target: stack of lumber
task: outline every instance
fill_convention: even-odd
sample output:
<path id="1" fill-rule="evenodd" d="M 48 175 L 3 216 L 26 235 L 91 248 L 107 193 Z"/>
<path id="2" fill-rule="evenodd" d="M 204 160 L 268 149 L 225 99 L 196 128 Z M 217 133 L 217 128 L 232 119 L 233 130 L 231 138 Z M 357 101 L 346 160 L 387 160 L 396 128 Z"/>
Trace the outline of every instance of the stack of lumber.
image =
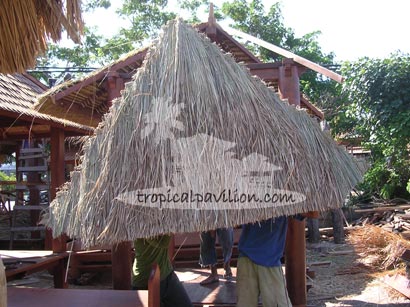
<path id="1" fill-rule="evenodd" d="M 358 226 L 373 225 L 378 226 L 386 230 L 396 233 L 400 233 L 401 236 L 407 239 L 410 239 L 410 203 L 406 202 L 406 203 L 397 204 L 393 203 L 375 203 L 373 207 L 363 208 L 354 210 L 357 213 L 363 214 L 360 218 L 353 222 L 353 226 Z"/>

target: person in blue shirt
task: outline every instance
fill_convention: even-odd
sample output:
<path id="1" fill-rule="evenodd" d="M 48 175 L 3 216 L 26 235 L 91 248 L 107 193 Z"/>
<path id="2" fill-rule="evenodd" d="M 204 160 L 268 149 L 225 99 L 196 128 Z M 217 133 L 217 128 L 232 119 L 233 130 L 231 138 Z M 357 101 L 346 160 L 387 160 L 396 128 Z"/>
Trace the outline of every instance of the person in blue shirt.
<path id="1" fill-rule="evenodd" d="M 287 217 L 283 216 L 251 224 L 244 224 L 238 246 L 239 251 L 239 255 L 237 267 L 237 307 L 257 307 L 260 295 L 264 307 L 285 307 L 292 306 L 287 290 L 281 264 L 281 259 L 283 255 L 286 241 L 287 221 Z"/>

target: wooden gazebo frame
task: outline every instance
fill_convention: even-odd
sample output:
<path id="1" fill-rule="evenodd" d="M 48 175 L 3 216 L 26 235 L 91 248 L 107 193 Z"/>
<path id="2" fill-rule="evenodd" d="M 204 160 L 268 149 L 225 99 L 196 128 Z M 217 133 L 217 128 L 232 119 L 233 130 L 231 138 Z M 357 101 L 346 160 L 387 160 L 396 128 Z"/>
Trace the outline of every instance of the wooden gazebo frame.
<path id="1" fill-rule="evenodd" d="M 46 90 L 45 86 L 40 83 L 29 75 L 14 74 L 16 75 L 0 75 L 2 89 L 5 94 L 0 96 L 0 142 L 15 143 L 17 156 L 19 151 L 18 141 L 31 139 L 44 138 L 49 138 L 51 147 L 50 166 L 50 175 L 51 179 L 50 188 L 50 199 L 54 198 L 57 190 L 65 181 L 64 164 L 65 138 L 72 136 L 82 136 L 92 134 L 94 129 L 90 127 L 45 114 L 43 114 L 31 109 L 32 100 L 39 93 L 31 89 L 35 87 L 37 91 Z M 55 287 L 64 288 L 64 278 L 65 274 L 64 255 L 59 255 L 52 260 L 48 260 L 32 265 L 28 270 L 45 267 L 54 267 L 54 273 Z M 58 253 L 66 251 L 65 242 L 59 239 L 52 240 L 51 231 L 46 231 L 45 249 Z"/>

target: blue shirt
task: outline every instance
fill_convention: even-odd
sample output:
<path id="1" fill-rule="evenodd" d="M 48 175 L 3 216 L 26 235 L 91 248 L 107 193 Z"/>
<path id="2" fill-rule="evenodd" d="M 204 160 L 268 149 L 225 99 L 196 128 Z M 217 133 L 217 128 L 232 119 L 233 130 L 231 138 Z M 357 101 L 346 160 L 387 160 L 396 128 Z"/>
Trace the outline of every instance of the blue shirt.
<path id="1" fill-rule="evenodd" d="M 240 256 L 246 256 L 253 262 L 259 265 L 270 267 L 281 266 L 281 262 L 280 260 L 283 255 L 286 240 L 287 222 L 287 217 L 284 216 L 270 219 L 252 224 L 248 224 L 244 225 L 241 234 L 238 247 Z"/>

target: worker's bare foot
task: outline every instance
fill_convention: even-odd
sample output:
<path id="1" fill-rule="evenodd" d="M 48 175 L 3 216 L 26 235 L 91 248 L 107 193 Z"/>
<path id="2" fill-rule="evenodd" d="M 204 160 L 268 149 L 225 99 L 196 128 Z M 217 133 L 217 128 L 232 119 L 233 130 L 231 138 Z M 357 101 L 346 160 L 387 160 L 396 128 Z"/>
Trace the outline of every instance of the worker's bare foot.
<path id="1" fill-rule="evenodd" d="M 218 275 L 214 275 L 212 274 L 210 275 L 205 279 L 200 282 L 200 285 L 207 285 L 212 283 L 219 282 L 219 278 Z"/>
<path id="2" fill-rule="evenodd" d="M 222 276 L 228 281 L 232 280 L 233 276 L 231 268 L 229 263 L 226 263 L 224 264 L 225 274 Z"/>
<path id="3" fill-rule="evenodd" d="M 224 275 L 222 276 L 228 281 L 232 280 L 233 276 L 231 269 L 229 268 L 230 269 L 226 270 Z"/>

